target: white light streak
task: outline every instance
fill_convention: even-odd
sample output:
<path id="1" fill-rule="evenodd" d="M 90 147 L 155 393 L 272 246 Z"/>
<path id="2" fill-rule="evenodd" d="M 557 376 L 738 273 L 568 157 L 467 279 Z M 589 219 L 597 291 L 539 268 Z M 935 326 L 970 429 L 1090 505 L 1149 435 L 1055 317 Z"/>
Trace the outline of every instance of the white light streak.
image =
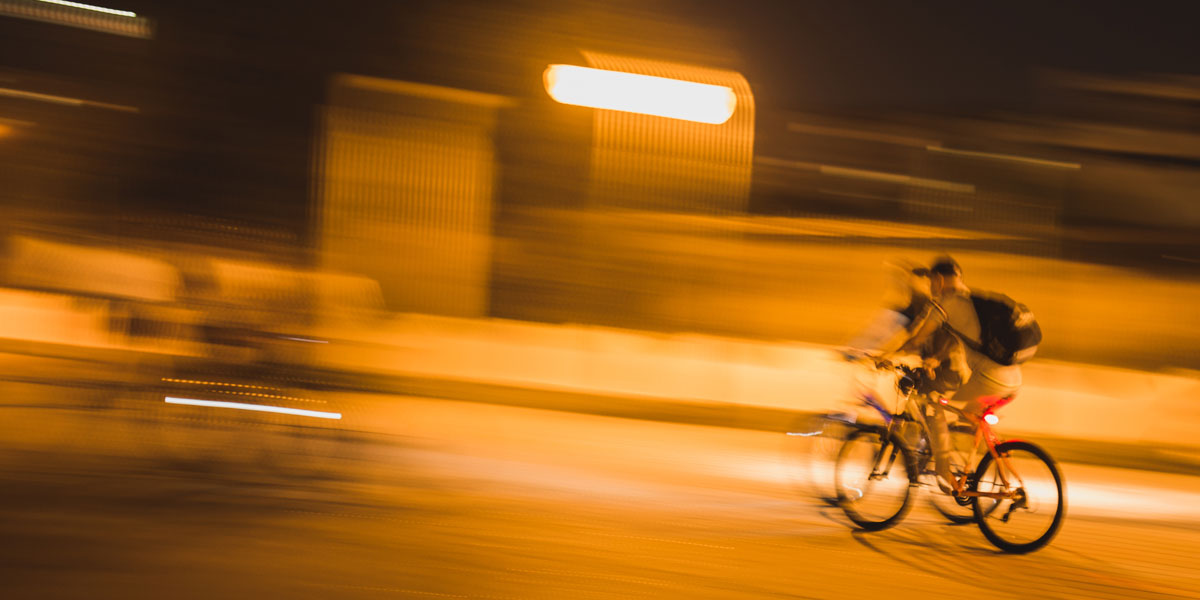
<path id="1" fill-rule="evenodd" d="M 252 411 L 276 413 L 327 419 L 342 419 L 341 413 L 306 410 L 275 406 L 233 402 L 204 400 L 170 397 L 165 397 L 165 403 L 173 404 L 235 409 Z"/>
<path id="2" fill-rule="evenodd" d="M 325 344 L 330 343 L 326 340 L 320 340 L 307 338 L 287 336 L 282 336 L 282 339 L 301 342 L 312 343 L 318 343 Z"/>
<path id="3" fill-rule="evenodd" d="M 37 0 L 41 2 L 76 8 L 113 15 L 131 18 L 137 18 L 136 13 L 91 5 L 63 0 Z"/>

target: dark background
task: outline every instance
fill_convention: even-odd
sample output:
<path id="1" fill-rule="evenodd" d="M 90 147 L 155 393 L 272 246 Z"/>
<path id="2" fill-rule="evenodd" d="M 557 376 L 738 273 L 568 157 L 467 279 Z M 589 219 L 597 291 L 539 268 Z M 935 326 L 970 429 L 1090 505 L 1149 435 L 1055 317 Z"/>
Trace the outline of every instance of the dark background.
<path id="1" fill-rule="evenodd" d="M 536 69 L 578 43 L 639 44 L 642 51 L 670 59 L 698 58 L 716 66 L 741 70 L 753 86 L 760 115 L 786 111 L 982 115 L 998 111 L 1037 112 L 1045 102 L 1035 81 L 1046 68 L 1117 74 L 1197 74 L 1196 2 L 1039 2 L 1020 0 L 998 3 L 934 1 L 909 4 L 885 1 L 601 2 L 414 2 L 298 3 L 275 0 L 209 3 L 134 0 L 105 4 L 146 15 L 154 21 L 155 38 L 139 40 L 0 16 L 0 49 L 7 86 L 139 107 L 137 116 L 94 110 L 79 115 L 57 106 L 30 106 L 30 102 L 0 99 L 4 115 L 38 122 L 45 153 L 64 152 L 75 157 L 63 178 L 83 177 L 66 197 L 89 196 L 64 210 L 197 215 L 236 219 L 299 232 L 307 221 L 314 127 L 330 73 L 349 72 L 517 96 L 541 93 Z M 37 144 L 30 141 L 18 150 L 9 143 L 7 177 L 14 182 L 35 165 L 21 162 Z M 45 189 L 12 184 L 8 202 L 36 202 Z M 66 136 L 80 147 L 58 149 Z"/>

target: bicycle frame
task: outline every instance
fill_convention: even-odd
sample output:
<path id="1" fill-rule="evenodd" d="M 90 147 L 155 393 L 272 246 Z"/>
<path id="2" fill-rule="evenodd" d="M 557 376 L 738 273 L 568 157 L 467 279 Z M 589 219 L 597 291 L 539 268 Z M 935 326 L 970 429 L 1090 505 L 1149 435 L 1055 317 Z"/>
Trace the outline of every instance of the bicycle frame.
<path id="1" fill-rule="evenodd" d="M 869 392 L 863 392 L 859 399 L 861 404 L 872 409 L 880 415 L 888 434 L 892 433 L 897 423 L 910 420 L 919 424 L 926 439 L 933 440 L 925 419 L 922 398 L 927 402 L 936 402 L 941 409 L 950 411 L 965 421 L 974 424 L 975 441 L 964 465 L 978 465 L 977 457 L 981 457 L 981 448 L 986 447 L 986 452 L 992 456 L 997 466 L 997 473 L 1004 492 L 985 492 L 968 490 L 973 471 L 965 469 L 963 473 L 950 482 L 955 496 L 960 498 L 979 497 L 997 499 L 1014 499 L 1019 495 L 1018 491 L 1024 484 L 1022 479 L 1005 456 L 996 451 L 996 447 L 1001 441 L 987 421 L 987 417 L 1013 400 L 1013 396 L 1001 398 L 990 404 L 980 417 L 974 417 L 953 406 L 944 398 L 930 398 L 916 393 L 914 389 L 904 390 L 898 383 L 898 410 L 893 412 L 879 399 Z M 901 376 L 908 375 L 911 369 L 888 364 L 887 369 Z M 921 418 L 913 418 L 907 414 L 911 408 Z M 879 371 L 884 367 L 872 361 L 871 365 Z M 878 472 L 880 465 L 876 463 L 872 476 Z M 1010 476 L 1019 484 L 1014 488 L 1011 483 Z M 888 469 L 894 459 L 894 454 L 888 461 Z"/>
<path id="2" fill-rule="evenodd" d="M 929 399 L 930 403 L 936 401 L 942 410 L 948 410 L 966 421 L 972 423 L 975 429 L 975 439 L 971 452 L 965 461 L 965 465 L 978 465 L 976 458 L 982 446 L 992 456 L 997 466 L 997 474 L 1004 490 L 1009 490 L 1013 487 L 1010 482 L 1009 474 L 1018 482 L 1017 490 L 1024 486 L 1023 480 L 1008 460 L 1007 456 L 996 451 L 996 446 L 1002 442 L 988 423 L 987 417 L 1013 400 L 1014 396 L 1009 396 L 992 403 L 979 418 L 968 415 L 962 410 L 949 404 L 945 398 Z M 959 497 L 982 497 L 996 499 L 1013 499 L 1018 495 L 1018 491 L 991 492 L 969 491 L 969 478 L 974 473 L 965 471 L 951 482 L 955 495 Z M 922 422 L 925 435 L 929 437 L 928 425 Z"/>

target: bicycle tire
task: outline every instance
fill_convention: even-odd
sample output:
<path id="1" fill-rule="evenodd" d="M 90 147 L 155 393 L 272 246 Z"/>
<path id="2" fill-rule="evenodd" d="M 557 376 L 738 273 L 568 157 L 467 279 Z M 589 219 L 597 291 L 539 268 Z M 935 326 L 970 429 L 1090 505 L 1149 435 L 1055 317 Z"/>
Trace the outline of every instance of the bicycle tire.
<path id="1" fill-rule="evenodd" d="M 912 508 L 912 489 L 917 485 L 916 472 L 916 460 L 910 448 L 897 436 L 889 433 L 882 427 L 852 431 L 843 444 L 835 464 L 834 477 L 839 504 L 848 518 L 860 528 L 867 531 L 878 531 L 892 527 L 901 521 Z M 882 473 L 877 473 L 877 464 L 884 467 Z M 863 472 L 866 467 L 865 479 Z"/>
<path id="2" fill-rule="evenodd" d="M 1006 456 L 1010 463 L 1020 461 L 1023 465 L 1015 470 L 1023 478 L 1024 506 L 1014 505 L 1014 501 L 1008 500 L 988 503 L 977 497 L 973 505 L 975 519 L 987 540 L 1006 553 L 1022 554 L 1038 550 L 1050 542 L 1061 528 L 1066 506 L 1065 488 L 1060 470 L 1057 464 L 1044 449 L 1030 442 L 1015 440 L 996 445 L 996 453 Z M 977 468 L 971 487 L 972 491 L 987 491 L 996 485 L 989 469 L 995 462 L 991 453 L 984 455 Z M 1006 530 L 1012 515 L 1019 515 L 1023 518 L 1037 514 L 1042 519 L 1034 519 L 1030 534 L 1018 535 Z M 1034 467 L 1045 472 L 1036 474 Z"/>
<path id="3" fill-rule="evenodd" d="M 800 417 L 788 428 L 785 449 L 785 460 L 792 486 L 801 494 L 811 497 L 831 506 L 839 506 L 833 484 L 833 466 L 842 443 L 854 426 L 844 420 L 835 419 L 822 413 Z"/>

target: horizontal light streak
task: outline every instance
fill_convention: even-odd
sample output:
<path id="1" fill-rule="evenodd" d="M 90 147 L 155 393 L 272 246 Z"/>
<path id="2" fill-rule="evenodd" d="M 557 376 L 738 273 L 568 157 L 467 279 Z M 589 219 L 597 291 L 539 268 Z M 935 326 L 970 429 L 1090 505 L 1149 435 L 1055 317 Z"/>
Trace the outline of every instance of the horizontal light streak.
<path id="1" fill-rule="evenodd" d="M 1168 260 L 1193 263 L 1200 263 L 1200 259 L 1194 258 L 1183 257 L 1174 255 L 1162 254 L 1161 258 Z"/>
<path id="2" fill-rule="evenodd" d="M 301 342 L 325 344 L 330 343 L 326 340 L 321 340 L 308 338 L 287 336 L 282 336 L 281 339 Z"/>
<path id="3" fill-rule="evenodd" d="M 231 387 L 253 389 L 278 390 L 279 388 L 264 386 L 231 383 L 199 380 L 180 379 L 172 378 L 162 378 L 162 381 L 167 382 L 205 385 L 227 387 Z"/>
<path id="4" fill-rule="evenodd" d="M 342 419 L 341 413 L 307 410 L 284 407 L 223 401 L 216 401 L 170 397 L 166 397 L 165 402 L 169 404 L 185 405 L 243 410 L 274 413 L 328 419 Z"/>
<path id="5" fill-rule="evenodd" d="M 0 0 L 0 16 L 31 20 L 61 26 L 95 31 L 109 34 L 142 39 L 149 39 L 153 37 L 153 25 L 150 20 L 135 13 L 64 0 Z"/>
<path id="6" fill-rule="evenodd" d="M 845 178 L 869 180 L 967 194 L 974 194 L 977 188 L 973 185 L 885 172 L 820 164 L 766 157 L 756 157 L 755 162 L 759 164 L 819 172 L 824 175 Z"/>
<path id="7" fill-rule="evenodd" d="M 926 151 L 971 157 L 1021 163 L 1052 168 L 1078 170 L 1082 168 L 1081 164 L 1005 154 L 953 149 L 937 145 L 926 146 Z"/>
<path id="8" fill-rule="evenodd" d="M 620 111 L 712 124 L 719 124 L 727 122 L 736 108 L 737 98 L 730 87 L 624 72 L 556 64 L 548 66 L 543 75 L 545 89 L 552 99 L 565 104 Z"/>
<path id="9" fill-rule="evenodd" d="M 8 88 L 0 88 L 0 96 L 24 99 L 79 107 L 88 106 L 135 113 L 139 112 L 139 108 L 86 100 L 82 99 L 27 91 Z"/>
<path id="10" fill-rule="evenodd" d="M 912 147 L 927 147 L 931 145 L 940 145 L 931 140 L 872 132 L 805 124 L 803 123 L 792 122 L 787 124 L 787 130 L 793 133 L 869 141 Z"/>
<path id="11" fill-rule="evenodd" d="M 818 169 L 822 174 L 847 178 L 852 178 L 886 182 L 967 194 L 974 193 L 975 187 L 971 185 L 883 172 L 852 168 L 821 165 Z"/>
<path id="12" fill-rule="evenodd" d="M 359 75 L 339 74 L 336 78 L 336 84 L 359 89 L 432 99 L 440 101 L 478 106 L 488 108 L 499 108 L 515 106 L 516 102 L 509 97 L 427 84 L 392 80 Z"/>
<path id="13" fill-rule="evenodd" d="M 26 91 L 7 88 L 0 88 L 0 96 L 41 101 L 76 106 L 81 106 L 85 104 L 85 101 L 80 99 Z"/>
<path id="14" fill-rule="evenodd" d="M 136 18 L 137 14 L 133 12 L 113 9 L 97 6 L 63 0 L 37 0 L 41 2 L 76 8 L 113 15 L 131 18 Z"/>

